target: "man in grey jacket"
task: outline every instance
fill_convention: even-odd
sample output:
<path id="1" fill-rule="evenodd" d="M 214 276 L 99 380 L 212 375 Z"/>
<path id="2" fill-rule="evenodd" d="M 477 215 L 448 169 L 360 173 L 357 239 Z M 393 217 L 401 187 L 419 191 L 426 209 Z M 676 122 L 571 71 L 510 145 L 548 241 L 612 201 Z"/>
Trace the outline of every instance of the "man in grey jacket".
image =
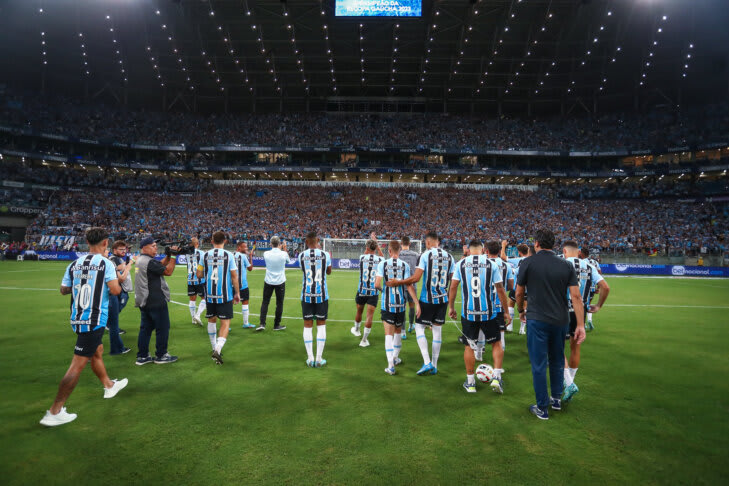
<path id="1" fill-rule="evenodd" d="M 140 309 L 141 317 L 140 330 L 138 340 L 138 350 L 136 364 L 141 366 L 153 361 L 157 364 L 165 364 L 177 361 L 177 356 L 171 356 L 167 351 L 170 324 L 167 303 L 170 299 L 170 290 L 163 276 L 171 276 L 175 268 L 176 262 L 176 257 L 168 252 L 164 259 L 160 262 L 155 259 L 157 252 L 157 244 L 152 237 L 144 237 L 140 243 L 140 255 L 136 260 L 135 297 L 135 305 Z M 156 335 L 156 355 L 153 359 L 149 354 L 149 345 L 153 329 Z"/>

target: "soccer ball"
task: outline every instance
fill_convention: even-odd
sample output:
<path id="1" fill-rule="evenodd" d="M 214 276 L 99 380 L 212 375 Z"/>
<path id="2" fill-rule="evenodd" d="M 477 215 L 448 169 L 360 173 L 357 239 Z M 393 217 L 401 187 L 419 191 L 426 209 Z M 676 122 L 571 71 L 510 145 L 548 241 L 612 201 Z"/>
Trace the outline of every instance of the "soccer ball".
<path id="1" fill-rule="evenodd" d="M 493 379 L 494 375 L 494 370 L 490 365 L 486 364 L 480 364 L 477 368 L 475 373 L 476 377 L 480 381 L 484 383 L 489 383 Z"/>

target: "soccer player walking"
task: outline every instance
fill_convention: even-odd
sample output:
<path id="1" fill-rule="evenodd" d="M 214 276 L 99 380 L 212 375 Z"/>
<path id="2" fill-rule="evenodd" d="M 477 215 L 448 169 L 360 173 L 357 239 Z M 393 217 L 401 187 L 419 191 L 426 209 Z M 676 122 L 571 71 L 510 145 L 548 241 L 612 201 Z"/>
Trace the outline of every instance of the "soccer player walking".
<path id="1" fill-rule="evenodd" d="M 249 288 L 247 280 L 247 272 L 253 269 L 252 263 L 248 257 L 247 243 L 243 241 L 237 243 L 235 255 L 234 256 L 237 268 L 238 268 L 238 278 L 237 282 L 239 289 L 241 304 L 242 304 L 243 328 L 255 328 L 255 325 L 249 323 Z"/>
<path id="2" fill-rule="evenodd" d="M 204 253 L 201 263 L 198 267 L 197 272 L 198 278 L 205 278 L 206 286 L 206 316 L 208 320 L 208 333 L 213 351 L 211 357 L 219 366 L 223 364 L 221 353 L 226 342 L 230 326 L 230 322 L 233 316 L 233 304 L 240 302 L 240 297 L 237 268 L 234 255 L 225 249 L 226 235 L 221 231 L 216 231 L 212 237 L 213 248 Z M 217 332 L 217 321 L 218 317 L 221 323 L 219 336 Z"/>
<path id="3" fill-rule="evenodd" d="M 315 232 L 309 232 L 306 236 L 306 249 L 298 255 L 299 264 L 303 274 L 301 300 L 302 311 L 304 323 L 303 338 L 308 357 L 306 363 L 310 367 L 322 367 L 328 362 L 322 357 L 326 341 L 326 320 L 328 316 L 328 293 L 326 276 L 331 274 L 332 268 L 330 255 L 318 248 L 319 240 Z M 314 357 L 313 346 L 313 322 L 315 318 L 317 322 L 317 336 L 316 357 Z"/>
<path id="4" fill-rule="evenodd" d="M 190 241 L 194 248 L 194 252 L 186 256 L 188 275 L 188 283 L 189 311 L 192 319 L 192 323 L 202 327 L 202 323 L 200 316 L 206 307 L 205 292 L 205 279 L 197 277 L 197 268 L 201 263 L 204 252 L 199 249 L 200 244 L 198 238 L 194 237 Z M 198 296 L 201 298 L 199 306 L 196 310 L 196 301 Z"/>
<path id="5" fill-rule="evenodd" d="M 506 292 L 511 292 L 514 288 L 514 278 L 512 268 L 510 264 L 499 257 L 500 248 L 500 244 L 496 241 L 487 242 L 487 248 L 489 260 L 496 266 L 501 274 L 502 282 Z M 507 328 L 511 328 L 511 321 L 514 317 L 509 314 L 511 318 L 508 327 L 504 319 L 504 313 L 505 309 L 501 307 L 500 303 L 494 293 L 493 297 L 497 310 L 497 319 L 499 320 L 501 345 L 504 351 L 506 349 L 505 342 L 505 332 Z M 479 346 L 481 343 L 481 338 L 482 334 L 479 334 Z M 484 347 L 480 347 L 481 353 Z M 479 356 L 476 357 L 480 360 Z"/>
<path id="6" fill-rule="evenodd" d="M 415 328 L 417 340 L 423 360 L 423 365 L 417 373 L 418 375 L 437 374 L 437 365 L 442 342 L 442 326 L 445 322 L 448 300 L 448 287 L 454 266 L 454 261 L 451 255 L 439 247 L 439 238 L 436 232 L 431 231 L 425 236 L 426 251 L 420 258 L 418 265 L 411 277 L 400 280 L 388 281 L 387 286 L 412 285 L 418 282 L 423 278 L 419 301 L 420 314 L 416 321 Z M 432 350 L 432 361 L 429 355 L 427 339 L 425 333 L 426 326 L 431 327 L 433 335 Z"/>
<path id="7" fill-rule="evenodd" d="M 500 269 L 483 253 L 483 244 L 478 240 L 472 240 L 469 244 L 469 255 L 456 263 L 449 292 L 449 314 L 451 318 L 456 319 L 455 302 L 458 288 L 460 283 L 462 301 L 461 312 L 462 332 L 468 341 L 464 349 L 464 362 L 466 370 L 466 380 L 462 385 L 468 393 L 476 393 L 474 348 L 480 331 L 485 335 L 485 342 L 492 344 L 492 354 L 494 365 L 494 377 L 491 381 L 491 388 L 498 393 L 503 393 L 503 351 L 500 338 L 500 321 L 495 301 L 497 296 L 501 309 L 506 308 L 508 300 L 504 288 Z M 511 318 L 506 314 L 503 318 L 510 322 Z"/>
<path id="8" fill-rule="evenodd" d="M 393 286 L 386 285 L 389 281 L 394 280 L 402 281 L 409 278 L 411 274 L 409 265 L 398 258 L 401 246 L 397 240 L 390 240 L 388 247 L 389 259 L 381 261 L 378 266 L 375 287 L 383 290 L 383 282 L 385 286 L 381 302 L 381 318 L 383 322 L 385 337 L 385 345 L 388 367 L 384 371 L 391 376 L 396 373 L 395 366 L 402 363 L 399 354 L 401 348 L 402 338 L 400 330 L 404 324 L 405 318 L 405 309 L 406 303 L 405 294 L 406 290 L 416 304 L 416 317 L 420 316 L 421 310 L 413 286 L 409 284 L 400 284 Z"/>
<path id="9" fill-rule="evenodd" d="M 513 277 L 515 283 L 517 279 L 520 265 L 529 256 L 530 248 L 525 244 L 521 244 L 517 245 L 518 257 L 508 258 L 506 254 L 506 248 L 508 244 L 508 240 L 503 240 L 500 258 L 512 267 Z M 515 288 L 508 293 L 510 298 L 509 307 L 509 314 L 514 320 L 515 314 L 514 310 L 516 299 Z M 526 334 L 526 322 L 521 320 L 519 334 L 521 335 Z M 525 307 L 527 298 L 525 293 Z M 507 329 L 511 332 L 511 328 Z"/>
<path id="10" fill-rule="evenodd" d="M 406 262 L 414 272 L 417 267 L 420 255 L 416 252 L 410 249 L 410 239 L 407 235 L 401 238 L 401 243 L 402 249 L 399 258 Z M 414 328 L 415 312 L 415 302 L 411 300 L 408 293 L 406 293 L 406 297 L 408 300 L 408 320 L 409 324 L 407 332 L 413 332 Z M 406 339 L 407 337 L 405 326 L 403 326 L 402 335 L 402 339 Z M 412 284 L 416 294 L 417 296 L 417 284 Z"/>
<path id="11" fill-rule="evenodd" d="M 379 290 L 375 287 L 376 274 L 379 263 L 385 259 L 375 254 L 379 247 L 376 241 L 371 239 L 366 242 L 365 253 L 359 257 L 359 284 L 357 293 L 355 297 L 356 311 L 354 325 L 350 331 L 355 337 L 363 336 L 358 346 L 363 347 L 369 347 L 368 337 L 371 331 L 373 317 L 377 303 L 379 294 Z M 366 315 L 365 326 L 362 334 L 360 331 L 362 315 L 366 305 Z"/>
<path id="12" fill-rule="evenodd" d="M 115 265 L 105 257 L 108 245 L 108 234 L 103 228 L 93 227 L 86 231 L 86 239 L 89 246 L 88 254 L 77 259 L 66 268 L 60 289 L 62 295 L 71 294 L 71 305 L 70 324 L 77 337 L 74 353 L 70 366 L 60 383 L 57 395 L 51 407 L 40 422 L 44 426 L 57 426 L 76 420 L 77 414 L 67 413 L 64 404 L 77 384 L 81 373 L 90 360 L 92 369 L 104 387 L 104 398 L 112 398 L 127 385 L 128 379 L 110 380 L 103 361 L 103 348 L 102 339 L 107 322 L 110 296 L 117 297 L 121 292 Z"/>
<path id="13" fill-rule="evenodd" d="M 566 241 L 563 245 L 563 253 L 565 260 L 571 264 L 574 269 L 577 279 L 584 310 L 583 319 L 585 319 L 588 312 L 597 312 L 604 304 L 608 296 L 610 289 L 607 283 L 598 272 L 596 268 L 586 260 L 579 257 L 579 251 L 577 243 L 573 241 Z M 567 299 L 570 316 L 570 326 L 568 334 L 570 345 L 570 357 L 565 360 L 564 379 L 565 388 L 562 397 L 562 401 L 569 402 L 579 389 L 574 381 L 579 366 L 581 354 L 581 343 L 574 337 L 577 325 L 577 319 L 571 299 L 569 295 Z M 597 306 L 589 306 L 593 287 L 599 288 L 599 300 Z"/>

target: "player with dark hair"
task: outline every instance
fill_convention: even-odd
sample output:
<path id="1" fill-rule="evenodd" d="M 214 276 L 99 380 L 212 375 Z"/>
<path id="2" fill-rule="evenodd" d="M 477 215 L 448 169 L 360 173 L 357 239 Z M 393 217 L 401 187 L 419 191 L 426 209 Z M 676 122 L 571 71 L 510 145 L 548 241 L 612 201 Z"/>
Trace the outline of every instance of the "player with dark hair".
<path id="1" fill-rule="evenodd" d="M 205 278 L 206 286 L 206 317 L 208 321 L 208 333 L 213 351 L 211 355 L 212 360 L 219 365 L 223 364 L 221 352 L 227 340 L 231 320 L 233 316 L 233 305 L 240 302 L 240 294 L 238 276 L 238 271 L 234 255 L 223 248 L 227 239 L 225 233 L 217 230 L 212 236 L 213 248 L 204 253 L 201 262 L 198 266 L 197 273 L 198 278 Z M 218 317 L 221 323 L 219 336 L 217 332 L 217 321 Z"/>
<path id="2" fill-rule="evenodd" d="M 71 364 L 60 383 L 57 395 L 51 407 L 40 422 L 44 426 L 58 426 L 75 420 L 77 415 L 66 412 L 64 404 L 74 389 L 85 366 L 90 360 L 92 369 L 104 387 L 104 398 L 112 398 L 127 385 L 128 379 L 110 380 L 103 361 L 103 348 L 102 339 L 107 322 L 109 301 L 111 297 L 116 298 L 121 292 L 115 265 L 106 256 L 108 245 L 108 236 L 105 229 L 93 226 L 86 231 L 86 240 L 89 246 L 88 254 L 78 258 L 66 268 L 60 289 L 62 295 L 71 294 L 70 323 L 73 331 L 78 335 Z"/>
<path id="3" fill-rule="evenodd" d="M 508 244 L 508 240 L 502 240 L 501 245 L 502 245 L 500 258 L 512 266 L 513 276 L 514 282 L 516 282 L 520 265 L 526 258 L 532 254 L 529 246 L 523 243 L 518 245 L 517 246 L 518 257 L 508 258 L 506 254 L 506 248 Z M 518 313 L 515 317 L 515 310 L 514 312 L 516 298 L 515 295 L 515 288 L 508 292 L 509 300 L 509 314 L 513 320 L 516 316 L 518 319 Z M 526 333 L 526 322 L 520 320 L 520 327 L 519 334 L 522 335 Z M 510 325 L 507 330 L 511 331 L 512 326 Z M 526 306 L 526 294 L 525 296 L 525 308 Z"/>
<path id="4" fill-rule="evenodd" d="M 593 313 L 590 311 L 589 306 L 594 296 L 599 293 L 599 289 L 594 281 L 592 287 L 590 290 L 590 294 L 588 302 L 587 319 L 585 323 L 585 327 L 587 332 L 594 330 L 593 317 Z M 583 245 L 579 251 L 579 258 L 584 259 L 597 270 L 600 275 L 602 275 L 602 271 L 599 262 L 595 259 L 590 257 L 590 251 L 588 245 Z"/>
<path id="5" fill-rule="evenodd" d="M 588 309 L 592 312 L 597 312 L 603 305 L 608 296 L 610 289 L 607 283 L 598 272 L 596 268 L 586 260 L 579 257 L 579 251 L 577 243 L 573 241 L 566 241 L 563 245 L 563 253 L 565 260 L 571 264 L 576 274 L 580 293 L 584 307 L 584 313 L 587 314 Z M 571 301 L 568 297 L 567 301 L 570 314 L 570 328 L 568 334 L 570 345 L 570 354 L 569 359 L 565 359 L 564 380 L 565 389 L 562 398 L 565 402 L 569 402 L 579 389 L 574 381 L 579 366 L 581 355 L 581 345 L 574 336 L 577 325 L 577 318 Z M 600 290 L 598 306 L 590 306 L 589 302 L 592 297 L 592 287 L 596 287 Z"/>
<path id="6" fill-rule="evenodd" d="M 381 318 L 383 322 L 385 337 L 385 345 L 388 367 L 384 371 L 390 375 L 396 374 L 395 367 L 403 362 L 399 357 L 402 340 L 399 330 L 404 324 L 406 303 L 405 292 L 410 293 L 412 299 L 416 301 L 416 317 L 420 316 L 421 309 L 411 283 L 406 285 L 401 283 L 395 286 L 386 285 L 391 280 L 404 280 L 410 277 L 410 268 L 408 264 L 398 258 L 401 248 L 400 242 L 396 240 L 390 240 L 388 247 L 389 258 L 380 262 L 377 268 L 377 275 L 375 283 L 376 288 L 383 289 L 383 282 L 385 285 L 381 302 Z"/>
<path id="7" fill-rule="evenodd" d="M 299 264 L 303 274 L 301 300 L 301 304 L 304 323 L 303 337 L 308 357 L 306 363 L 309 367 L 323 367 L 327 362 L 323 357 L 323 352 L 326 342 L 326 320 L 328 316 L 328 292 L 326 278 L 332 271 L 331 255 L 318 248 L 320 242 L 315 231 L 307 233 L 305 243 L 307 248 L 298 255 Z M 317 322 L 317 335 L 316 358 L 313 351 L 313 322 L 315 318 Z"/>
<path id="8" fill-rule="evenodd" d="M 499 257 L 500 249 L 500 245 L 498 241 L 489 241 L 487 245 L 488 258 L 498 269 L 501 274 L 503 286 L 506 292 L 511 292 L 514 288 L 514 279 L 512 267 L 508 262 L 506 262 Z M 497 310 L 497 319 L 499 320 L 500 332 L 500 338 L 502 349 L 505 350 L 505 331 L 511 328 L 511 314 L 508 327 L 505 322 L 504 315 L 505 309 L 502 308 L 495 294 L 491 297 Z M 476 358 L 479 362 L 486 342 L 482 340 L 483 333 L 479 333 L 479 351 L 476 352 Z"/>
<path id="9" fill-rule="evenodd" d="M 417 375 L 433 374 L 437 374 L 437 365 L 442 342 L 442 327 L 446 317 L 448 298 L 448 288 L 454 265 L 454 259 L 449 253 L 439 247 L 440 238 L 436 232 L 430 231 L 425 236 L 426 252 L 421 256 L 417 267 L 411 277 L 402 280 L 394 279 L 387 282 L 387 286 L 412 285 L 423 279 L 419 300 L 420 315 L 416 321 L 415 329 L 418 343 L 424 363 Z M 432 361 L 429 355 L 427 340 L 425 333 L 426 326 L 431 327 L 433 335 L 432 350 Z"/>
<path id="10" fill-rule="evenodd" d="M 255 328 L 255 325 L 249 323 L 249 301 L 250 295 L 247 278 L 247 272 L 253 269 L 251 260 L 248 256 L 248 250 L 246 241 L 239 241 L 236 246 L 236 251 L 234 254 L 235 261 L 238 268 L 238 278 L 237 282 L 239 288 L 241 304 L 242 304 L 243 328 Z"/>
<path id="11" fill-rule="evenodd" d="M 359 347 L 369 347 L 368 337 L 371 331 L 373 317 L 379 296 L 379 291 L 375 286 L 377 268 L 383 258 L 376 254 L 378 243 L 371 239 L 366 242 L 365 253 L 359 257 L 359 284 L 357 293 L 355 297 L 356 311 L 354 324 L 350 332 L 357 337 L 362 336 Z M 360 331 L 362 316 L 365 305 L 367 306 L 364 333 L 363 335 Z"/>
<path id="12" fill-rule="evenodd" d="M 130 272 L 133 261 L 126 256 L 127 246 L 126 241 L 118 240 L 113 243 L 111 252 L 109 259 L 115 264 L 119 282 L 122 290 L 119 296 L 112 295 L 109 300 L 109 312 L 107 324 L 107 328 L 109 333 L 110 351 L 110 355 L 127 354 L 132 348 L 125 347 L 120 335 L 125 334 L 127 332 L 119 328 L 119 316 L 123 307 L 122 301 L 125 305 L 128 298 L 128 292 L 132 291 L 133 287 Z"/>
<path id="13" fill-rule="evenodd" d="M 476 393 L 474 348 L 479 334 L 483 332 L 486 342 L 492 344 L 492 353 L 495 374 L 491 382 L 492 389 L 498 393 L 503 393 L 503 352 L 500 339 L 500 322 L 498 309 L 506 308 L 508 301 L 502 280 L 501 270 L 483 253 L 483 243 L 478 240 L 472 240 L 469 244 L 469 254 L 456 263 L 449 292 L 449 314 L 451 318 L 456 319 L 455 301 L 459 284 L 462 284 L 462 309 L 461 314 L 462 332 L 468 341 L 464 349 L 464 362 L 467 376 L 463 386 L 468 393 Z M 496 306 L 496 298 L 500 302 L 500 306 Z M 504 319 L 510 320 L 507 314 Z"/>

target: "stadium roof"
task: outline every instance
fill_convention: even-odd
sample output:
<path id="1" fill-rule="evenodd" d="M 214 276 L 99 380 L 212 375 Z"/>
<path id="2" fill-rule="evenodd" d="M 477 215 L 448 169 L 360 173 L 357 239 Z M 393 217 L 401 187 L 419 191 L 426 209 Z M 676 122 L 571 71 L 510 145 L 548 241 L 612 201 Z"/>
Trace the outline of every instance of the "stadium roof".
<path id="1" fill-rule="evenodd" d="M 201 111 L 302 111 L 309 110 L 496 112 L 543 113 L 604 110 L 612 107 L 727 99 L 729 44 L 729 12 L 720 0 L 693 1 L 681 0 L 423 0 L 422 18 L 335 18 L 333 0 L 154 0 L 9 0 L 0 7 L 0 82 L 56 93 L 126 101 L 131 106 L 146 106 L 155 109 L 197 109 Z"/>

